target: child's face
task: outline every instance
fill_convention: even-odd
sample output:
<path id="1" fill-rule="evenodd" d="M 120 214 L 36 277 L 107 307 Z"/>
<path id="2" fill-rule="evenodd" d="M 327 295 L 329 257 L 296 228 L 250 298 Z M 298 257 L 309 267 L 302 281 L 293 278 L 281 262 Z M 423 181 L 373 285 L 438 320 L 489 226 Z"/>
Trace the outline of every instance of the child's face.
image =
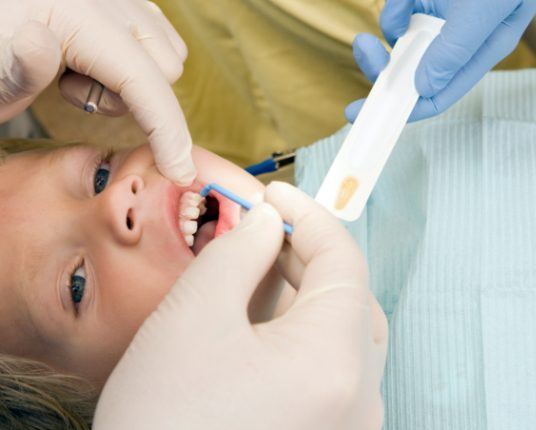
<path id="1" fill-rule="evenodd" d="M 107 162 L 99 164 L 103 153 L 96 148 L 81 146 L 53 151 L 34 151 L 10 156 L 0 171 L 0 352 L 29 357 L 46 362 L 60 370 L 80 374 L 98 383 L 103 382 L 143 321 L 157 306 L 174 282 L 195 257 L 178 225 L 184 206 L 180 201 L 184 191 L 159 174 L 148 146 L 117 153 Z M 204 183 L 217 182 L 252 200 L 258 200 L 263 186 L 239 168 L 202 149 L 194 148 L 193 155 L 199 174 L 194 190 L 199 190 Z M 239 207 L 222 201 L 217 230 L 223 232 L 238 223 Z M 206 240 L 205 236 L 212 237 L 216 222 L 204 225 L 194 245 L 196 253 Z"/>

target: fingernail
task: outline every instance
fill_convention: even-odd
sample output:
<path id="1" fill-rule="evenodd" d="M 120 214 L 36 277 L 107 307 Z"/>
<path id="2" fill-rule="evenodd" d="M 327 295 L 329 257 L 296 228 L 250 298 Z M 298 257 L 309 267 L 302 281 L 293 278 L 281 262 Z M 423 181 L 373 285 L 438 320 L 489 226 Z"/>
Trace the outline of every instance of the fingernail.
<path id="1" fill-rule="evenodd" d="M 250 211 L 245 213 L 237 229 L 241 230 L 257 224 L 257 223 L 262 224 L 266 222 L 268 218 L 278 218 L 279 216 L 278 212 L 270 205 L 266 203 L 260 203 L 252 208 Z"/>
<path id="2" fill-rule="evenodd" d="M 197 175 L 196 169 L 192 161 L 190 161 L 186 163 L 185 162 L 186 166 L 182 167 L 180 175 L 177 179 L 176 182 L 180 185 L 184 187 L 190 186 L 193 182 Z"/>

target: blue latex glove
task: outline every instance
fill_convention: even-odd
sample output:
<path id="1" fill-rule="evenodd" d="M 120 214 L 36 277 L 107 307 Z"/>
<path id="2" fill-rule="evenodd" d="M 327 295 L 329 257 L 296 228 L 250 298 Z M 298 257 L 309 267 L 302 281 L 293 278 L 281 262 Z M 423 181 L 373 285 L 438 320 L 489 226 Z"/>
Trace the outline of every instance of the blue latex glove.
<path id="1" fill-rule="evenodd" d="M 380 19 L 381 27 L 386 39 L 391 46 L 406 32 L 412 13 L 427 13 L 447 20 L 441 33 L 428 49 L 419 66 L 416 75 L 416 88 L 421 96 L 409 120 L 415 121 L 436 115 L 444 111 L 465 95 L 482 77 L 504 58 L 515 49 L 523 33 L 536 13 L 536 0 L 388 0 Z M 378 39 L 370 34 L 363 34 L 356 37 L 353 46 L 355 59 L 367 78 L 374 82 L 389 60 L 389 55 Z M 346 109 L 346 117 L 353 123 L 364 102 L 363 98 L 351 104 Z"/>

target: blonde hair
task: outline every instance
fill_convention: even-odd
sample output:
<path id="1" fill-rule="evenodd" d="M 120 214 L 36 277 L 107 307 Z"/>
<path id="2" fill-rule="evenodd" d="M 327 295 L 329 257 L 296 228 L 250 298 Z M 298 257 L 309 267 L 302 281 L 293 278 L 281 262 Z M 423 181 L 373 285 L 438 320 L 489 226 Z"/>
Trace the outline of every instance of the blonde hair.
<path id="1" fill-rule="evenodd" d="M 0 354 L 0 428 L 35 430 L 59 430 L 63 429 L 90 430 L 98 396 L 97 391 L 89 382 L 77 377 L 58 373 L 45 364 L 31 360 L 15 357 Z"/>
<path id="2" fill-rule="evenodd" d="M 12 430 L 59 430 L 63 429 L 84 430 L 90 430 L 99 392 L 87 381 L 78 377 L 59 373 L 45 364 L 32 360 L 0 354 L 0 428 L 6 428 Z M 12 139 L 1 139 L 0 144 L 0 165 L 9 155 L 32 150 L 51 150 L 63 147 L 79 145 L 78 142 L 60 142 L 44 139 L 34 140 Z"/>

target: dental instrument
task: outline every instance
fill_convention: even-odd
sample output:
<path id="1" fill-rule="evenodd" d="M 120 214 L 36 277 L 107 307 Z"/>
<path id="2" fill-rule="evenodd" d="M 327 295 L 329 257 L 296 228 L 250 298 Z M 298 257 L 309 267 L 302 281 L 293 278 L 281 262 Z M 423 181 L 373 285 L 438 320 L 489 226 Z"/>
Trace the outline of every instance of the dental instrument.
<path id="1" fill-rule="evenodd" d="M 268 158 L 256 164 L 246 167 L 245 170 L 252 175 L 256 176 L 277 171 L 281 168 L 288 165 L 293 164 L 295 160 L 295 150 L 285 151 L 275 152 Z"/>
<path id="2" fill-rule="evenodd" d="M 212 190 L 220 194 L 238 204 L 246 210 L 250 210 L 253 206 L 253 204 L 221 186 L 215 183 L 212 183 L 205 186 L 199 193 L 203 198 L 207 197 Z M 293 232 L 293 227 L 284 221 L 284 230 L 286 234 L 291 235 Z"/>
<path id="3" fill-rule="evenodd" d="M 392 52 L 390 61 L 385 69 L 379 76 L 322 184 L 315 199 L 336 216 L 347 221 L 353 221 L 359 218 L 376 183 L 408 119 L 419 98 L 415 85 L 415 74 L 420 61 L 433 40 L 438 36 L 445 21 L 425 14 L 416 14 L 412 16 L 408 30 L 405 35 L 398 40 Z"/>
<path id="4" fill-rule="evenodd" d="M 84 111 L 90 114 L 94 113 L 98 111 L 98 107 L 102 97 L 105 87 L 98 81 L 94 80 L 91 86 L 85 103 L 83 107 Z"/>

